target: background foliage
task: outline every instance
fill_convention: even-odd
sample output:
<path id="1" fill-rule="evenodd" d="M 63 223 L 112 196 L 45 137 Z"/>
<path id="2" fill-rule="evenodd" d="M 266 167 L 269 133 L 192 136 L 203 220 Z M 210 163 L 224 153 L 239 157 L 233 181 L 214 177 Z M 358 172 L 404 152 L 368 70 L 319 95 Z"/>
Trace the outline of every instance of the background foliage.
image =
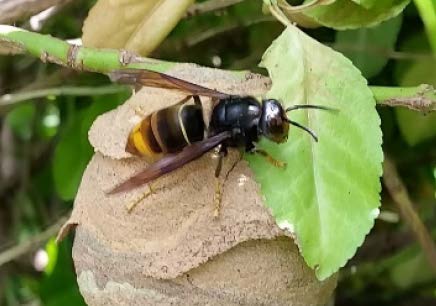
<path id="1" fill-rule="evenodd" d="M 93 152 L 87 138 L 88 128 L 96 116 L 123 102 L 130 93 L 123 91 L 107 94 L 97 91 L 88 95 L 48 95 L 0 108 L 0 251 L 33 238 L 70 211 L 81 175 Z M 341 271 L 339 287 L 336 293 L 336 305 L 425 305 L 436 304 L 436 279 L 410 229 L 399 218 L 398 210 L 387 192 L 382 190 L 382 213 L 373 230 L 351 262 Z M 368 79 L 370 84 L 392 86 L 413 86 L 424 83 L 436 86 L 436 62 L 432 31 L 425 28 L 416 6 L 412 2 L 400 16 L 370 28 L 359 28 L 360 23 L 370 17 L 359 14 L 355 15 L 356 30 L 337 31 L 325 27 L 303 30 L 309 35 L 349 57 Z M 266 74 L 258 65 L 263 53 L 284 28 L 271 16 L 262 14 L 261 1 L 246 0 L 228 8 L 184 18 L 151 56 L 176 62 L 190 62 L 227 69 L 247 69 Z M 436 180 L 436 113 L 425 115 L 408 110 L 379 107 L 382 124 L 385 152 L 392 156 L 415 204 L 420 217 L 434 234 L 436 218 L 435 192 Z M 29 248 L 25 254 L 0 267 L 0 304 L 81 305 L 83 301 L 77 289 L 71 259 L 71 237 L 57 247 L 52 240 Z M 0 95 L 49 87 L 74 86 L 99 86 L 108 84 L 108 80 L 95 74 L 77 73 L 24 56 L 0 57 Z M 80 37 L 83 22 L 94 1 L 80 0 L 63 7 L 41 24 L 40 32 L 66 39 Z M 307 14 L 325 25 L 340 27 L 343 20 L 334 15 L 337 10 L 332 13 L 312 11 Z M 34 260 L 39 247 L 49 263 L 39 273 L 35 268 Z M 28 18 L 16 23 L 25 28 L 32 27 Z M 355 6 L 353 1 L 340 0 L 345 5 Z M 379 1 L 374 9 L 392 1 Z M 395 1 L 399 7 L 408 1 Z M 361 1 L 370 6 L 373 1 Z"/>

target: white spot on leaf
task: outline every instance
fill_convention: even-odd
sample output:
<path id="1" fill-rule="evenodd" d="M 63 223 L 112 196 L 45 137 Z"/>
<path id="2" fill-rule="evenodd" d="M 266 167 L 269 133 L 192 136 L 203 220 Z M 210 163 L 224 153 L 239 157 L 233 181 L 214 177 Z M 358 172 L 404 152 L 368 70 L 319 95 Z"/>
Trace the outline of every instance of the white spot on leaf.
<path id="1" fill-rule="evenodd" d="M 374 208 L 374 209 L 370 211 L 370 218 L 373 219 L 377 218 L 378 217 L 380 213 L 380 209 L 378 208 Z"/>

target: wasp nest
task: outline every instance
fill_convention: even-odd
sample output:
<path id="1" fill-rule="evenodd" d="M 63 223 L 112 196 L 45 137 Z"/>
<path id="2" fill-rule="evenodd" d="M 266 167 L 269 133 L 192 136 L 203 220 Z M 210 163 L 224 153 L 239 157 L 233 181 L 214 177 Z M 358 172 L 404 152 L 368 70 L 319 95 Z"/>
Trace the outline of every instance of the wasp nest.
<path id="1" fill-rule="evenodd" d="M 71 226 L 76 226 L 73 254 L 80 289 L 88 305 L 321 305 L 328 302 L 336 283 L 335 277 L 320 283 L 300 256 L 291 234 L 280 230 L 264 205 L 260 191 L 246 162 L 240 160 L 238 151 L 230 151 L 221 173 L 228 176 L 223 186 L 222 207 L 218 218 L 213 218 L 215 185 L 214 173 L 216 161 L 211 152 L 152 183 L 154 193 L 143 199 L 130 214 L 125 207 L 143 196 L 150 188 L 146 185 L 129 192 L 108 196 L 105 192 L 146 166 L 146 162 L 125 152 L 127 136 L 140 117 L 179 101 L 184 95 L 178 92 L 154 88 L 143 88 L 120 107 L 99 117 L 89 132 L 89 139 L 96 151 L 84 174 L 71 217 L 60 234 L 64 234 Z M 253 74 L 235 74 L 213 69 L 201 68 L 190 65 L 180 65 L 171 71 L 173 75 L 204 86 L 235 94 L 263 95 L 268 88 L 270 80 Z M 210 111 L 210 101 L 203 98 L 205 119 Z"/>

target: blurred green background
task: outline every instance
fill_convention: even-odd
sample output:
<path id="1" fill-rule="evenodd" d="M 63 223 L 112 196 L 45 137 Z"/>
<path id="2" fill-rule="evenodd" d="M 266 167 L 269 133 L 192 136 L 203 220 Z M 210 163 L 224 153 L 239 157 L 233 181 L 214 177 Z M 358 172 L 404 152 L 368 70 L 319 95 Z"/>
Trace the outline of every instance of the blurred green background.
<path id="1" fill-rule="evenodd" d="M 59 245 L 55 244 L 53 238 L 58 226 L 70 212 L 81 176 L 93 152 L 87 138 L 87 131 L 96 117 L 120 104 L 129 96 L 129 92 L 90 92 L 79 96 L 62 96 L 48 95 L 0 107 L 0 305 L 84 305 L 77 287 L 71 255 L 72 237 L 68 237 Z M 384 189 L 382 195 L 382 213 L 374 228 L 354 258 L 341 271 L 335 298 L 335 305 L 436 305 L 436 279 L 411 231 L 399 216 L 398 210 Z M 161 45 L 151 56 L 176 62 L 194 62 L 202 65 L 227 69 L 246 69 L 266 74 L 257 66 L 264 51 L 283 30 L 283 26 L 272 17 L 262 13 L 261 1 L 247 0 L 226 9 L 184 18 Z M 309 35 L 341 52 L 350 58 L 372 85 L 397 86 L 412 86 L 424 83 L 436 86 L 436 50 L 432 50 L 419 13 L 412 2 L 401 15 L 372 28 L 338 32 L 329 28 L 304 29 Z M 384 135 L 383 149 L 394 158 L 419 215 L 431 232 L 436 235 L 436 114 L 424 115 L 403 109 L 379 107 Z M 5 99 L 7 94 L 63 86 L 101 86 L 110 84 L 108 79 L 100 75 L 76 72 L 26 56 L 0 56 L 0 99 Z M 79 38 L 85 17 L 95 1 L 77 0 L 60 8 L 38 24 L 36 30 L 64 39 Z M 1 262 L 2 256 L 17 245 L 25 248 L 5 264 Z M 35 20 L 27 18 L 16 22 L 17 26 L 35 30 Z"/>

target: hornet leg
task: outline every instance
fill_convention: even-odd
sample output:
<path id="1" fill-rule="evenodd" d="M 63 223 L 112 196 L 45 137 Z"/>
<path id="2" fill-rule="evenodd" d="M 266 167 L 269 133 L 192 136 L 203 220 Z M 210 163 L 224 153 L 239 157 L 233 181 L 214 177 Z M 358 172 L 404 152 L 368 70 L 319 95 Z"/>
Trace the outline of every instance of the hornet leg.
<path id="1" fill-rule="evenodd" d="M 171 184 L 163 186 L 158 186 L 160 187 L 154 186 L 155 181 L 148 183 L 148 190 L 144 191 L 138 198 L 132 201 L 128 204 L 126 205 L 126 209 L 129 214 L 136 208 L 136 206 L 146 199 L 150 196 L 162 190 L 171 188 L 177 184 Z"/>
<path id="2" fill-rule="evenodd" d="M 222 163 L 224 158 L 227 154 L 227 148 L 225 147 L 224 149 L 220 149 L 220 156 L 217 165 L 215 173 L 216 183 L 215 193 L 214 200 L 215 205 L 214 216 L 215 218 L 219 217 L 220 212 L 221 208 L 221 203 L 223 192 L 223 187 L 229 176 L 232 172 L 236 166 L 241 160 L 243 155 L 241 154 L 240 153 L 239 157 L 232 165 L 225 175 L 223 179 L 219 179 L 219 177 L 222 167 Z"/>
<path id="3" fill-rule="evenodd" d="M 142 194 L 136 199 L 130 203 L 126 206 L 127 212 L 130 214 L 137 205 L 145 199 L 155 193 L 154 188 L 153 188 L 151 183 L 147 186 L 149 187 L 147 191 L 146 191 Z"/>
<path id="4" fill-rule="evenodd" d="M 219 155 L 216 168 L 215 171 L 215 188 L 214 201 L 215 207 L 214 214 L 214 218 L 217 218 L 219 215 L 221 206 L 222 194 L 222 185 L 225 183 L 221 181 L 219 177 L 222 169 L 223 160 L 224 158 L 227 154 L 227 150 L 226 145 L 222 144 L 219 150 Z"/>
<path id="5" fill-rule="evenodd" d="M 126 206 L 128 214 L 129 213 L 131 213 L 136 206 L 143 200 L 155 193 L 154 189 L 151 183 L 148 186 L 148 190 L 146 191 L 133 201 Z M 190 100 L 192 97 L 194 100 L 195 104 L 199 104 L 201 105 L 200 97 L 199 96 L 195 96 L 189 95 L 184 98 L 175 104 L 184 104 Z M 135 108 L 135 113 L 143 117 L 147 117 L 143 111 L 140 107 Z"/>
<path id="6" fill-rule="evenodd" d="M 255 148 L 250 152 L 258 154 L 264 158 L 265 158 L 267 162 L 268 162 L 274 166 L 280 168 L 285 168 L 287 164 L 285 162 L 278 160 L 273 157 L 266 151 L 262 149 L 256 148 Z"/>

